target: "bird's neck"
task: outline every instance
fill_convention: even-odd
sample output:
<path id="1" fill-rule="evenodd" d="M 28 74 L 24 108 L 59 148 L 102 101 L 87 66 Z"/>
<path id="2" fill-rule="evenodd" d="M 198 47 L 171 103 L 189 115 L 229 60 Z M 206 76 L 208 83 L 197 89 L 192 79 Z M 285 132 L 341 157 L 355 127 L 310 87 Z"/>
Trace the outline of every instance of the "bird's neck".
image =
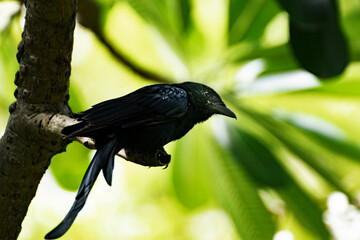
<path id="1" fill-rule="evenodd" d="M 200 123 L 205 121 L 210 118 L 212 114 L 210 114 L 205 110 L 207 110 L 206 108 L 202 106 L 198 106 L 194 105 L 192 109 L 192 116 L 194 117 L 195 123 Z"/>

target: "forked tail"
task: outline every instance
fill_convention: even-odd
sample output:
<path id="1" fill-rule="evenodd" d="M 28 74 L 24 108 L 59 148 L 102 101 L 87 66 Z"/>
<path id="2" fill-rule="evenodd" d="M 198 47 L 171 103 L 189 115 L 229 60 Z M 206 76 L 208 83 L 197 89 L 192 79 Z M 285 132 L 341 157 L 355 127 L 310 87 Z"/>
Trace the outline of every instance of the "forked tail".
<path id="1" fill-rule="evenodd" d="M 78 214 L 84 206 L 91 190 L 101 170 L 103 169 L 104 176 L 109 185 L 111 185 L 112 171 L 114 164 L 114 157 L 116 153 L 117 149 L 117 138 L 112 138 L 99 147 L 92 160 L 87 170 L 81 183 L 77 194 L 74 202 L 70 210 L 61 223 L 46 235 L 44 239 L 55 239 L 60 237 L 68 231 Z"/>

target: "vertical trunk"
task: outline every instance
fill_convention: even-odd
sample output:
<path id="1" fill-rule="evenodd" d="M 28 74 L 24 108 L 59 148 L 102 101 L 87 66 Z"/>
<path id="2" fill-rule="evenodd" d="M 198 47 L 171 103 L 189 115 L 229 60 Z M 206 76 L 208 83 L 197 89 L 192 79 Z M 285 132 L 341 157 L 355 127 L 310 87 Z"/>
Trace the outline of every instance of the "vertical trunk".
<path id="1" fill-rule="evenodd" d="M 43 127 L 50 121 L 53 114 L 60 113 L 67 115 L 71 112 L 67 104 L 69 79 L 71 71 L 71 59 L 77 0 L 26 0 L 26 10 L 25 25 L 21 41 L 18 47 L 17 58 L 19 62 L 19 69 L 15 77 L 15 83 L 18 87 L 14 93 L 17 100 L 9 107 L 10 115 L 5 132 L 0 141 L 0 239 L 16 239 L 21 229 L 21 224 L 26 214 L 29 205 L 36 192 L 37 187 L 54 154 L 64 151 L 66 144 L 59 135 L 47 130 Z M 38 116 L 46 116 L 42 118 Z"/>

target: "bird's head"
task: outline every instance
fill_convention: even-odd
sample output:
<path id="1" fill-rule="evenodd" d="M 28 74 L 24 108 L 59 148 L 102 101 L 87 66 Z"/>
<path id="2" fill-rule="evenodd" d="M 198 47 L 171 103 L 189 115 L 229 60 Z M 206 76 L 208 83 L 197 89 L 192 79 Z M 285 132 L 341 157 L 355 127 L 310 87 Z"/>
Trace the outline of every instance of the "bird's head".
<path id="1" fill-rule="evenodd" d="M 196 83 L 192 82 L 184 82 L 186 83 L 179 84 L 182 88 L 186 90 L 190 98 L 191 103 L 194 104 L 197 110 L 205 119 L 205 120 L 214 114 L 219 114 L 227 116 L 236 119 L 235 113 L 228 108 L 224 103 L 218 94 L 211 88 L 203 84 Z"/>

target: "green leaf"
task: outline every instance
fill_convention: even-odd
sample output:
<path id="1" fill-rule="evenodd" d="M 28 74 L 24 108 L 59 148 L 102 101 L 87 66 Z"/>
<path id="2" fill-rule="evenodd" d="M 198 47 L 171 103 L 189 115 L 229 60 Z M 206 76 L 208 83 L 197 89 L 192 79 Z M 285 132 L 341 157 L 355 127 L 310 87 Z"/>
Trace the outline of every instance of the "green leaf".
<path id="1" fill-rule="evenodd" d="M 189 4 L 183 3 L 179 6 L 177 2 L 172 2 L 164 0 L 157 0 L 153 1 L 143 0 L 127 0 L 127 1 L 139 15 L 141 17 L 147 22 L 151 24 L 161 31 L 164 35 L 169 37 L 173 34 L 178 35 L 181 31 L 182 27 L 178 24 L 181 24 L 181 20 L 184 20 L 185 16 L 189 14 L 188 10 Z M 188 23 L 188 17 L 186 21 Z"/>
<path id="2" fill-rule="evenodd" d="M 258 137 L 238 128 L 233 127 L 229 125 L 228 126 L 227 130 L 230 137 L 229 146 L 228 146 L 234 157 L 248 172 L 254 179 L 258 183 L 262 185 L 275 187 L 280 186 L 286 184 L 288 180 L 288 176 L 281 165 L 279 164 L 276 156 L 272 152 Z"/>
<path id="3" fill-rule="evenodd" d="M 188 32 L 190 28 L 191 24 L 191 17 L 190 13 L 191 9 L 191 1 L 189 0 L 180 0 L 178 1 L 177 1 L 180 5 L 181 18 L 182 22 L 182 28 L 184 32 Z"/>
<path id="4" fill-rule="evenodd" d="M 143 0 L 126 0 L 130 5 L 138 14 L 143 20 L 157 29 L 168 45 L 180 58 L 184 58 L 185 41 L 183 41 L 189 32 L 187 31 L 191 29 L 192 23 L 190 16 L 190 2 L 184 0 L 181 2 L 176 1 L 158 0 L 153 1 Z"/>
<path id="5" fill-rule="evenodd" d="M 285 7 L 289 4 L 294 6 L 288 9 L 290 16 L 290 42 L 295 55 L 301 65 L 310 72 L 320 77 L 325 78 L 333 77 L 342 73 L 348 63 L 348 49 L 346 40 L 339 25 L 338 12 L 337 4 L 335 0 L 328 0 L 319 2 L 309 1 L 282 1 Z"/>
<path id="6" fill-rule="evenodd" d="M 304 191 L 278 162 L 271 150 L 265 150 L 266 146 L 260 143 L 260 141 L 252 137 L 248 134 L 247 138 L 241 137 L 247 141 L 243 144 L 253 147 L 253 157 L 247 153 L 247 149 L 240 146 L 236 157 L 240 159 L 243 157 L 251 157 L 248 161 L 241 161 L 241 164 L 255 179 L 263 184 L 268 181 L 268 186 L 272 187 L 284 200 L 289 210 L 292 211 L 299 221 L 305 227 L 315 235 L 323 239 L 329 239 L 329 234 L 322 220 L 322 211 L 314 202 L 308 194 Z M 241 108 L 244 112 L 248 114 L 268 130 L 293 152 L 301 157 L 306 157 L 305 161 L 311 166 L 315 165 L 326 178 L 337 185 L 340 179 L 336 177 L 336 170 L 323 167 L 326 162 L 320 162 L 324 158 L 312 158 L 311 154 L 304 156 L 302 152 L 310 149 L 303 149 L 304 145 L 302 145 L 300 140 L 297 135 L 291 134 L 291 130 L 285 127 L 270 116 L 258 113 L 247 108 Z M 230 146 L 235 143 L 228 142 Z M 240 132 L 244 137 L 244 131 Z M 252 159 L 255 163 L 249 163 Z M 232 141 L 237 140 L 230 137 Z M 234 130 L 229 132 L 234 134 Z"/>
<path id="7" fill-rule="evenodd" d="M 265 61 L 266 62 L 264 71 L 259 76 L 266 75 L 279 73 L 283 73 L 287 71 L 296 70 L 300 68 L 300 67 L 293 55 L 290 48 L 287 45 L 283 47 L 279 47 L 272 49 L 274 50 L 272 55 L 265 56 L 265 54 L 263 57 Z"/>
<path id="8" fill-rule="evenodd" d="M 276 188 L 276 190 L 280 196 L 285 202 L 287 209 L 291 211 L 303 226 L 304 226 L 320 239 L 330 239 L 330 235 L 328 231 L 323 222 L 322 211 L 308 195 L 293 181 L 289 181 L 287 185 L 288 186 Z"/>
<path id="9" fill-rule="evenodd" d="M 306 164 L 312 168 L 330 184 L 339 190 L 345 193 L 349 196 L 351 196 L 346 188 L 341 183 L 341 177 L 338 172 L 337 166 L 332 158 L 328 158 L 327 155 L 319 154 L 319 147 L 315 145 L 313 141 L 299 132 L 293 127 L 268 115 L 258 112 L 243 105 L 237 105 L 238 109 L 246 114 L 270 133 L 283 144 L 283 146 L 296 156 L 303 160 Z"/>
<path id="10" fill-rule="evenodd" d="M 77 190 L 85 173 L 86 169 L 89 164 L 89 154 L 90 150 L 80 144 L 80 143 L 74 142 L 68 145 L 66 152 L 56 155 L 52 158 L 50 168 L 53 174 L 59 185 L 68 190 L 75 191 Z"/>
<path id="11" fill-rule="evenodd" d="M 127 0 L 127 1 L 139 15 L 141 17 L 147 22 L 153 24 L 158 27 L 167 29 L 166 28 L 166 24 L 167 25 L 166 21 L 161 21 L 163 13 L 165 12 L 161 12 L 166 10 L 162 0 L 153 1 L 139 0 Z"/>
<path id="12" fill-rule="evenodd" d="M 234 56 L 232 56 L 234 62 L 238 63 L 246 61 L 250 61 L 258 59 L 264 59 L 266 63 L 264 70 L 260 74 L 260 76 L 265 75 L 277 73 L 282 73 L 285 71 L 295 70 L 300 68 L 298 63 L 294 57 L 292 53 L 291 49 L 288 44 L 284 44 L 274 47 L 264 48 L 256 44 L 253 44 L 249 46 L 246 45 L 241 51 L 235 51 Z"/>
<path id="13" fill-rule="evenodd" d="M 347 157 L 352 160 L 358 162 L 360 161 L 360 147 L 350 140 L 342 130 L 333 124 L 323 119 L 313 116 L 302 113 L 286 113 L 282 111 L 281 119 L 295 127 L 308 136 L 313 140 L 317 142 L 328 150 L 337 154 Z M 275 116 L 279 116 L 278 114 Z"/>
<path id="14" fill-rule="evenodd" d="M 228 19 L 229 17 L 228 24 L 229 29 L 231 29 L 236 22 L 246 5 L 248 1 L 230 0 L 229 3 L 229 14 Z"/>
<path id="15" fill-rule="evenodd" d="M 310 72 L 322 78 L 328 78 L 336 76 L 343 72 L 348 63 L 348 50 L 346 41 L 339 27 L 336 19 L 325 20 L 321 26 L 305 26 L 294 21 L 290 20 L 290 42 L 295 55 L 301 65 Z"/>
<path id="16" fill-rule="evenodd" d="M 295 56 L 300 64 L 308 71 L 322 78 L 328 78 L 336 76 L 343 72 L 348 63 L 348 50 L 347 43 L 340 27 L 339 22 L 337 2 L 333 0 L 316 1 L 308 0 L 299 1 L 295 0 L 278 0 L 289 14 L 290 18 L 290 42 Z"/>
<path id="17" fill-rule="evenodd" d="M 245 40 L 254 41 L 258 41 L 262 35 L 266 27 L 269 22 L 280 10 L 276 3 L 271 0 L 248 0 L 246 1 L 230 0 L 229 7 L 229 21 L 228 26 L 229 30 L 228 43 L 231 45 L 239 42 Z"/>
<path id="18" fill-rule="evenodd" d="M 360 81 L 356 80 L 352 80 L 348 81 L 337 81 L 333 83 L 324 84 L 322 87 L 314 89 L 313 89 L 307 91 L 323 93 L 321 92 L 329 93 L 335 96 L 338 95 L 346 95 L 348 96 L 355 95 L 356 98 L 360 93 Z"/>
<path id="19" fill-rule="evenodd" d="M 221 204 L 231 217 L 238 232 L 242 239 L 251 240 L 268 240 L 272 239 L 275 232 L 275 226 L 271 215 L 258 195 L 257 186 L 253 179 L 248 174 L 246 169 L 224 149 L 215 144 L 211 149 L 215 149 L 213 159 L 210 163 L 212 167 L 212 171 L 214 175 L 211 180 L 214 191 Z"/>
<path id="20" fill-rule="evenodd" d="M 183 205 L 190 209 L 196 208 L 205 204 L 210 201 L 209 181 L 209 177 L 206 170 L 209 161 L 212 161 L 212 156 L 209 151 L 209 143 L 207 134 L 199 127 L 192 130 L 190 134 L 187 135 L 177 142 L 175 148 L 172 161 L 173 169 L 173 184 L 175 192 L 178 198 Z"/>
<path id="21" fill-rule="evenodd" d="M 306 24 L 316 24 L 322 22 L 328 16 L 329 12 L 333 6 L 332 7 L 333 0 L 314 1 L 312 0 L 304 0 L 300 1 L 296 0 L 277 0 L 289 14 L 296 22 L 300 22 Z"/>

